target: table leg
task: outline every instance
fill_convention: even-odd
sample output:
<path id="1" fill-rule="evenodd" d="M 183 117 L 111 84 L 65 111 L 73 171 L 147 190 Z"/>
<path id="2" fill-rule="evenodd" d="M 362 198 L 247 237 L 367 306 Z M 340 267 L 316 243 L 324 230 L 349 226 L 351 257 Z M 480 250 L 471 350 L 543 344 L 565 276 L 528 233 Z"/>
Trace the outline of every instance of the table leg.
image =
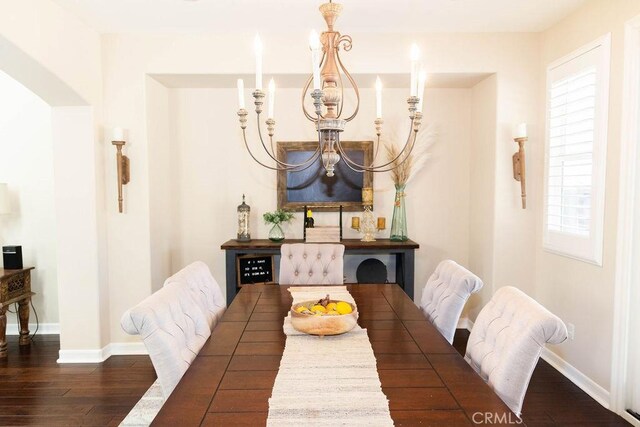
<path id="1" fill-rule="evenodd" d="M 30 298 L 26 298 L 18 302 L 19 319 L 20 323 L 19 341 L 19 345 L 26 345 L 30 344 L 29 333 L 30 333 L 28 325 L 29 319 L 29 306 Z"/>
<path id="2" fill-rule="evenodd" d="M 0 358 L 6 358 L 7 356 L 6 326 L 7 324 L 6 313 L 7 307 L 2 307 L 0 310 Z"/>

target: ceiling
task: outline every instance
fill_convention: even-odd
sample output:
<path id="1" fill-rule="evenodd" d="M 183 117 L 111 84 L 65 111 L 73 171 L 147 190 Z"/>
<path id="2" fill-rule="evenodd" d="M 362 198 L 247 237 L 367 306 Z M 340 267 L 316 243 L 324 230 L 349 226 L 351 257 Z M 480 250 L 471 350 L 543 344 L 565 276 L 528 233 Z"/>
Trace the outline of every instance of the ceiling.
<path id="1" fill-rule="evenodd" d="M 323 28 L 323 21 L 317 9 L 323 0 L 81 0 L 53 0 L 102 33 L 132 32 L 137 33 L 162 32 L 289 32 L 308 31 L 314 27 L 319 30 Z M 344 11 L 337 24 L 337 29 L 346 33 L 363 32 L 388 32 L 409 33 L 432 32 L 538 32 L 546 29 L 576 9 L 587 0 L 388 0 L 383 2 L 374 0 L 343 0 Z"/>

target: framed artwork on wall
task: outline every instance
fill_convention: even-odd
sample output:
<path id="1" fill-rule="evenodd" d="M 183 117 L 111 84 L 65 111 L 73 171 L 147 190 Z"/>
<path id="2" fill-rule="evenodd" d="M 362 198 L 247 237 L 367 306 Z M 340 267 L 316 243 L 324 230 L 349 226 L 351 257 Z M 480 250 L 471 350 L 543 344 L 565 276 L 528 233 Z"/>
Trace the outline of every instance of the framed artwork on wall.
<path id="1" fill-rule="evenodd" d="M 278 208 L 299 211 L 303 210 L 304 206 L 317 211 L 338 211 L 341 204 L 344 211 L 363 211 L 362 187 L 373 187 L 373 172 L 358 172 L 351 170 L 342 158 L 335 167 L 335 176 L 328 178 L 319 158 L 308 168 L 300 172 L 284 171 L 277 171 L 277 196 Z M 302 142 L 277 142 L 277 160 L 288 163 L 301 163 L 313 155 L 318 145 L 318 141 L 306 141 Z M 373 157 L 373 141 L 342 141 L 341 145 L 351 159 L 360 164 L 371 164 Z"/>

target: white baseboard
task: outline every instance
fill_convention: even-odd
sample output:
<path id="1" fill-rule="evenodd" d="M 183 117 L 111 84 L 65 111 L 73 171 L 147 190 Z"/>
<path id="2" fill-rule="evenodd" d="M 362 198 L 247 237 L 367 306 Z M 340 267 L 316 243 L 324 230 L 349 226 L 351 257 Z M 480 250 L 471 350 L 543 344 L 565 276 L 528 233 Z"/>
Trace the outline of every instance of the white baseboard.
<path id="1" fill-rule="evenodd" d="M 106 346 L 105 348 L 101 349 L 66 350 L 59 350 L 59 358 L 56 362 L 60 364 L 73 363 L 99 363 L 103 362 L 110 356 L 105 353 Z"/>
<path id="2" fill-rule="evenodd" d="M 610 409 L 610 393 L 576 368 L 556 354 L 545 347 L 542 352 L 541 357 L 543 359 L 595 400 L 605 408 Z"/>
<path id="3" fill-rule="evenodd" d="M 59 323 L 40 323 L 37 330 L 37 334 L 40 335 L 50 334 L 59 335 L 60 333 L 60 327 Z M 19 335 L 19 327 L 17 323 L 7 324 L 6 331 L 6 335 Z M 36 323 L 32 324 L 29 324 L 29 329 L 31 335 L 36 331 Z"/>
<path id="4" fill-rule="evenodd" d="M 61 364 L 70 363 L 101 363 L 113 355 L 146 355 L 148 353 L 142 342 L 135 342 L 133 343 L 111 343 L 101 349 L 71 350 L 60 350 L 57 362 Z"/>
<path id="5" fill-rule="evenodd" d="M 610 409 L 610 393 L 565 360 L 545 347 L 540 357 L 552 366 L 573 383 L 607 409 Z M 461 318 L 458 323 L 458 328 L 470 330 L 471 332 L 474 322 L 467 318 Z"/>

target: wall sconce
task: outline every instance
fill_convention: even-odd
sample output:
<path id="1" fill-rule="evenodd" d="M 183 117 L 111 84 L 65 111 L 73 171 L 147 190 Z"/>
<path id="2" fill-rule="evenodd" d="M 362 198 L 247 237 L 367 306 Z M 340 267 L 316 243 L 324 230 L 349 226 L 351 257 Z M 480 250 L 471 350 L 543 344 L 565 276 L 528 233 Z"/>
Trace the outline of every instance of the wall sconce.
<path id="1" fill-rule="evenodd" d="M 527 133 L 527 127 L 526 123 L 517 124 L 514 134 L 514 141 L 518 143 L 519 150 L 512 156 L 514 179 L 520 182 L 521 186 L 521 192 L 522 208 L 526 210 L 526 183 L 525 160 L 525 156 L 524 143 L 528 140 Z"/>
<path id="2" fill-rule="evenodd" d="M 123 213 L 123 185 L 129 184 L 130 178 L 130 162 L 128 157 L 122 154 L 122 149 L 126 142 L 124 136 L 124 130 L 121 128 L 114 128 L 112 144 L 116 146 L 117 152 L 117 169 L 118 191 L 118 200 L 119 212 Z"/>
<path id="3" fill-rule="evenodd" d="M 373 201 L 373 189 L 366 187 L 362 189 L 362 199 L 364 207 L 364 210 L 361 221 L 360 217 L 352 217 L 351 229 L 352 228 L 364 234 L 361 241 L 368 242 L 376 240 L 374 236 L 377 231 L 384 230 L 386 227 L 386 218 L 382 217 L 378 217 L 377 222 L 372 211 Z"/>

